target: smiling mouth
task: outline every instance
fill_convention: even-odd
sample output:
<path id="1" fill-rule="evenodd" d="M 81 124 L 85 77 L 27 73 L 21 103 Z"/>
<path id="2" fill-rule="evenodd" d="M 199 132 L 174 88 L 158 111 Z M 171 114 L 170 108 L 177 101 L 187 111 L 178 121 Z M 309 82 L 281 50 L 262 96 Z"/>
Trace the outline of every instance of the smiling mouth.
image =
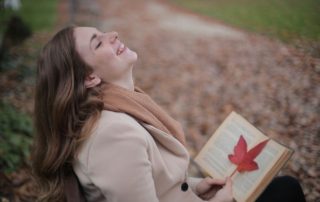
<path id="1" fill-rule="evenodd" d="M 121 43 L 117 51 L 117 55 L 119 55 L 124 52 L 124 51 L 126 48 L 123 43 Z"/>

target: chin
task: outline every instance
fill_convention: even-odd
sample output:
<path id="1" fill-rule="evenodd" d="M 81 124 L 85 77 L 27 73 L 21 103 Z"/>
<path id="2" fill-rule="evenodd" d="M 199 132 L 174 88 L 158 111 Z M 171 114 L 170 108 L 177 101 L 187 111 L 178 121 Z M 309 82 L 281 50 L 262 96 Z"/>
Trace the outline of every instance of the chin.
<path id="1" fill-rule="evenodd" d="M 130 49 L 130 53 L 129 53 L 127 58 L 128 62 L 128 63 L 132 64 L 136 62 L 138 58 L 138 57 L 137 53 L 131 50 Z"/>

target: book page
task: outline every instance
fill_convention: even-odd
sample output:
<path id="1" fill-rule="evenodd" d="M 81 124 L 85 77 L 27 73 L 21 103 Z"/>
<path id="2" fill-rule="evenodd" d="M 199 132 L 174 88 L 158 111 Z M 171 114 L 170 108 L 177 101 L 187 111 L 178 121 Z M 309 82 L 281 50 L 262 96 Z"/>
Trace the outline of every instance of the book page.
<path id="1" fill-rule="evenodd" d="M 256 131 L 252 131 L 252 128 L 248 128 L 242 121 L 235 112 L 232 112 L 225 120 L 222 124 L 212 136 L 198 154 L 195 158 L 195 162 L 196 162 L 208 173 L 213 177 L 223 179 L 231 174 L 235 170 L 236 166 L 230 162 L 228 158 L 228 154 L 233 154 L 233 149 L 241 135 L 241 133 L 247 142 L 248 148 L 256 144 L 258 140 L 261 140 L 264 136 L 261 137 L 261 134 L 257 135 Z"/>
<path id="2" fill-rule="evenodd" d="M 276 142 L 272 140 L 269 140 L 265 147 L 259 155 L 255 158 L 255 162 L 258 164 L 259 168 L 258 170 L 240 173 L 238 172 L 232 177 L 233 181 L 233 191 L 234 197 L 240 201 L 246 201 L 246 197 L 250 195 L 263 179 L 276 163 L 277 161 L 285 151 L 286 148 L 280 145 Z"/>
<path id="3" fill-rule="evenodd" d="M 205 169 L 208 173 L 216 178 L 219 178 L 224 179 L 231 171 L 235 169 L 235 166 L 231 164 L 229 160 L 226 158 L 227 154 L 227 152 L 233 149 L 231 146 L 232 142 L 236 142 L 236 137 L 231 134 L 231 133 L 226 132 L 222 135 L 217 136 L 213 142 L 212 140 L 212 144 L 208 145 L 205 151 L 195 159 L 195 161 L 201 164 Z"/>
<path id="4" fill-rule="evenodd" d="M 246 201 L 250 202 L 254 202 L 268 185 L 277 174 L 283 166 L 287 164 L 288 160 L 290 159 L 294 152 L 291 148 L 284 146 L 285 148 L 283 154 L 277 161 L 276 163 L 268 172 L 261 181 L 257 187 L 253 190 L 252 189 L 252 193 L 250 196 Z M 283 145 L 284 144 L 277 142 L 281 145 Z"/>

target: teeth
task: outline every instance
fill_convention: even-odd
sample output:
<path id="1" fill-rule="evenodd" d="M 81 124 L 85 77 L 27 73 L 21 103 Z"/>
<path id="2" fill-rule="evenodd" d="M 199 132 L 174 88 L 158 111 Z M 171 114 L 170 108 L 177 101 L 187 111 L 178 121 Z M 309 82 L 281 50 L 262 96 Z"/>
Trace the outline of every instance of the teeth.
<path id="1" fill-rule="evenodd" d="M 124 47 L 124 44 L 121 44 L 120 47 L 117 52 L 118 55 L 121 54 L 124 49 L 125 45 Z"/>

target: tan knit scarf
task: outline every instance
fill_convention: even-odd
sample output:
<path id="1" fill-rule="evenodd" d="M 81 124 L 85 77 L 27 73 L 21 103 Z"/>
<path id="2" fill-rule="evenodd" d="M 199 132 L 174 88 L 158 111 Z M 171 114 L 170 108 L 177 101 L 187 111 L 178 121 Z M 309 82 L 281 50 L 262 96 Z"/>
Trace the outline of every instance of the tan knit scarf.
<path id="1" fill-rule="evenodd" d="M 103 88 L 103 95 L 104 109 L 117 112 L 123 112 L 128 114 L 132 116 L 139 121 L 141 121 L 151 125 L 167 133 L 172 135 L 186 147 L 186 142 L 184 132 L 179 122 L 174 119 L 163 109 L 146 93 L 139 87 L 135 86 L 133 91 L 118 85 L 107 82 Z"/>

